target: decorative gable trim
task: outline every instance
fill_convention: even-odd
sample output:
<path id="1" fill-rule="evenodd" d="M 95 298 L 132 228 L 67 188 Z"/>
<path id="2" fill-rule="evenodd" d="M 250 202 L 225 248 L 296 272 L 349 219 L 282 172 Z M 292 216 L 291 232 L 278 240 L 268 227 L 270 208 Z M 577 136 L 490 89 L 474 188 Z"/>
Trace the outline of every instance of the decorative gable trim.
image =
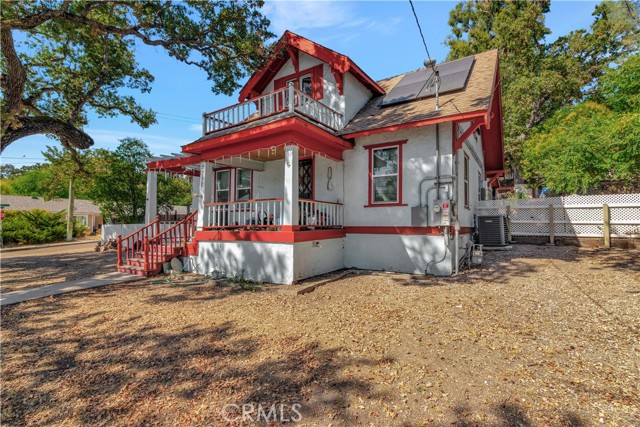
<path id="1" fill-rule="evenodd" d="M 381 95 L 386 92 L 348 57 L 311 41 L 287 30 L 277 44 L 274 52 L 271 57 L 261 69 L 253 74 L 245 86 L 241 89 L 239 98 L 240 102 L 250 99 L 263 91 L 286 62 L 291 59 L 295 69 L 298 73 L 299 61 L 299 52 L 303 52 L 328 64 L 335 78 L 339 92 L 343 95 L 343 79 L 344 73 L 349 72 L 375 95 Z"/>

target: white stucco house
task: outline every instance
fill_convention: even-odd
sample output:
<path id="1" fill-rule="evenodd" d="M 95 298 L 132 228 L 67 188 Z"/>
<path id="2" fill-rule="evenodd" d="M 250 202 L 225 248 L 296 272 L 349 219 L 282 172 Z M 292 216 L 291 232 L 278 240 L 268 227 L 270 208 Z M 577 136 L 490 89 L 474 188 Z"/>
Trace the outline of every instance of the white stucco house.
<path id="1" fill-rule="evenodd" d="M 173 256 L 183 256 L 189 269 L 205 274 L 240 275 L 256 281 L 287 283 L 343 268 L 357 268 L 450 276 L 474 228 L 474 205 L 498 185 L 498 178 L 504 174 L 503 139 L 498 52 L 490 51 L 375 82 L 348 57 L 287 31 L 278 42 L 276 51 L 264 67 L 253 75 L 240 91 L 238 104 L 203 115 L 203 137 L 182 147 L 180 155 L 156 159 L 148 164 L 147 226 L 132 235 L 122 237 L 119 270 L 148 275 L 160 270 L 161 262 Z M 170 229 L 161 233 L 156 217 L 156 173 L 165 171 L 193 176 L 193 213 Z"/>

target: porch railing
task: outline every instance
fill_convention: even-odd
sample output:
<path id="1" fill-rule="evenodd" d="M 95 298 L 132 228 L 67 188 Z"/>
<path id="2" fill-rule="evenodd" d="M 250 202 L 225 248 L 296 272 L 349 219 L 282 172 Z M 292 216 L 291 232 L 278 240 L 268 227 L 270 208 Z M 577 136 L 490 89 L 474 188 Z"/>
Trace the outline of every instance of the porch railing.
<path id="1" fill-rule="evenodd" d="M 283 199 L 265 199 L 230 202 L 223 202 L 207 204 L 205 207 L 208 211 L 205 227 L 214 228 L 262 227 L 278 227 L 281 223 Z"/>
<path id="2" fill-rule="evenodd" d="M 338 130 L 343 127 L 343 115 L 291 86 L 254 98 L 250 100 L 203 115 L 203 135 L 254 121 L 287 111 L 301 114 L 333 130 Z"/>
<path id="3" fill-rule="evenodd" d="M 217 229 L 226 228 L 232 229 L 237 228 L 279 228 L 282 224 L 283 198 L 263 199 L 244 201 L 211 203 L 206 205 L 207 215 L 204 227 Z M 298 206 L 298 219 L 296 225 L 309 228 L 340 228 L 343 224 L 343 205 L 338 203 L 326 202 L 304 199 L 300 199 Z"/>
<path id="4" fill-rule="evenodd" d="M 343 225 L 343 205 L 338 203 L 327 202 L 304 199 L 299 199 L 299 225 L 303 225 L 309 227 L 316 227 L 329 228 L 333 227 L 338 228 Z"/>

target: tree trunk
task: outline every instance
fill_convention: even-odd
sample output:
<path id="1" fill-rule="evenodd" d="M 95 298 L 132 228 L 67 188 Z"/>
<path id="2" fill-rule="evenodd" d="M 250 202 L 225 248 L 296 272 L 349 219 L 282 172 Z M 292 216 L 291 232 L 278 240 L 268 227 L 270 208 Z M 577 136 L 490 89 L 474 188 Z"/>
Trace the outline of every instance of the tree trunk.
<path id="1" fill-rule="evenodd" d="M 70 242 L 73 238 L 74 226 L 74 197 L 75 197 L 74 193 L 75 181 L 74 177 L 70 177 L 69 188 L 68 206 L 67 213 L 67 233 L 66 240 Z"/>

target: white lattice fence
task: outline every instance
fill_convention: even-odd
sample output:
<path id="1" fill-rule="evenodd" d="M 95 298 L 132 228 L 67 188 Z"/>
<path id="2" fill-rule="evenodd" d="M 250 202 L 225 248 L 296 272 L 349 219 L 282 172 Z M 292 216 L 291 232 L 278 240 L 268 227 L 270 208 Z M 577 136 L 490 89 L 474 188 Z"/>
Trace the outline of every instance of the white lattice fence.
<path id="1" fill-rule="evenodd" d="M 550 236 L 550 220 L 551 206 L 553 206 L 553 224 L 555 236 L 582 237 L 603 237 L 605 228 L 604 217 L 604 204 L 608 205 L 610 214 L 609 227 L 611 237 L 640 237 L 640 194 L 620 194 L 616 195 L 576 196 L 533 199 L 500 200 L 482 201 L 478 207 L 478 215 L 508 215 L 511 228 L 511 234 L 517 236 Z"/>

